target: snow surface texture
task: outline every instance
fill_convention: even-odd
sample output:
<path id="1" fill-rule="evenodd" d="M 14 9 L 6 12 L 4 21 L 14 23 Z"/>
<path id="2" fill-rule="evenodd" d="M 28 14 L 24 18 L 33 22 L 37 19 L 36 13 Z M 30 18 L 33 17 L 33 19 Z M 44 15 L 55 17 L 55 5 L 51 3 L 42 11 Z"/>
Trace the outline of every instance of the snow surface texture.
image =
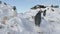
<path id="1" fill-rule="evenodd" d="M 23 13 L 19 13 L 19 14 L 15 11 L 17 10 L 13 10 L 13 6 L 7 5 L 6 6 L 3 2 L 1 5 L 0 3 L 0 34 L 60 34 L 60 12 L 59 8 L 56 8 L 48 7 L 44 9 L 40 9 L 42 10 L 45 11 L 43 10 L 48 10 L 46 12 L 46 16 L 44 17 L 42 14 L 42 21 L 40 27 L 36 26 L 35 26 L 34 22 L 35 24 L 34 19 L 34 17 L 38 12 L 40 10 L 39 8 L 34 10 L 35 9 L 28 10 L 30 11 Z M 53 9 L 54 9 L 54 11 L 50 10 Z M 48 8 L 49 8 L 50 9 L 48 9 Z M 41 33 L 38 33 L 39 32 Z"/>

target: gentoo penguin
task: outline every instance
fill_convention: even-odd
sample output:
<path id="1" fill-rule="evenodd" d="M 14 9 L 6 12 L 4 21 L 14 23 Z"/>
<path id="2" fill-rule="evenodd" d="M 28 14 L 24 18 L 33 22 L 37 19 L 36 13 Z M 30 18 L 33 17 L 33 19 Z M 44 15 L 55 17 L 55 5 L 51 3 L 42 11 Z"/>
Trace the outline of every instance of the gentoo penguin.
<path id="1" fill-rule="evenodd" d="M 17 7 L 13 6 L 13 10 L 16 10 L 16 8 Z"/>
<path id="2" fill-rule="evenodd" d="M 46 10 L 43 11 L 43 16 L 46 16 Z"/>
<path id="3" fill-rule="evenodd" d="M 43 11 L 40 11 L 36 14 L 35 19 L 35 24 L 36 26 L 40 26 L 41 20 L 41 12 Z"/>
<path id="4" fill-rule="evenodd" d="M 2 4 L 2 1 L 0 1 L 0 4 Z"/>
<path id="5" fill-rule="evenodd" d="M 54 9 L 50 9 L 53 11 L 54 13 Z"/>
<path id="6" fill-rule="evenodd" d="M 5 2 L 3 3 L 6 5 L 7 5 Z"/>

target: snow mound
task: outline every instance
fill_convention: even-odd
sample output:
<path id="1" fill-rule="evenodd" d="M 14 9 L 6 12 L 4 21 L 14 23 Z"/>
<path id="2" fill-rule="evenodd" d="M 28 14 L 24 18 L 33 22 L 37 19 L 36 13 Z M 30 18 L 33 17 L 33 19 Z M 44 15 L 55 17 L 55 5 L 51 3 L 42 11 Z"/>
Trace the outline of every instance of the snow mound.
<path id="1" fill-rule="evenodd" d="M 58 8 L 49 7 L 43 8 L 39 9 L 41 8 L 34 9 L 31 9 L 28 11 L 24 13 L 19 13 L 19 15 L 16 11 L 16 7 L 14 6 L 12 6 L 0 1 L 0 34 L 60 34 L 60 9 Z M 41 17 L 42 19 L 40 27 L 36 26 L 35 26 L 34 22 L 35 24 L 34 18 L 36 14 L 37 14 L 39 10 L 43 10 L 42 11 L 46 10 L 46 16 L 43 16 L 43 13 Z"/>
<path id="2" fill-rule="evenodd" d="M 22 13 L 18 18 L 18 15 L 16 11 L 16 8 L 13 6 L 6 4 L 5 3 L 0 1 L 0 34 L 35 34 L 37 33 L 33 32 L 33 24 L 29 21 L 27 20 L 30 18 L 26 18 L 22 16 L 24 15 Z M 27 16 L 27 15 L 26 14 L 26 16 Z"/>
<path id="3" fill-rule="evenodd" d="M 33 30 L 34 32 L 42 32 L 42 34 L 60 34 L 59 30 L 60 31 L 60 27 L 59 26 L 60 26 L 60 16 L 59 15 L 60 15 L 60 11 L 59 8 L 52 8 L 52 7 L 48 7 L 44 9 L 44 8 L 41 8 L 42 11 L 46 10 L 46 16 L 45 17 L 43 15 L 42 16 L 41 18 L 42 18 L 42 21 L 40 27 L 36 27 L 34 23 L 34 17 L 38 13 L 39 10 L 41 10 L 38 8 L 38 9 L 31 9 L 31 10 L 29 10 L 28 12 L 26 12 L 23 14 L 23 17 L 21 18 L 28 20 L 28 24 L 29 22 L 32 22 L 30 23 L 31 25 L 33 26 Z M 34 24 L 34 25 L 32 25 L 32 24 Z M 31 23 L 33 23 L 31 24 Z M 48 9 L 49 8 L 49 9 Z M 23 20 L 22 20 L 23 21 Z"/>

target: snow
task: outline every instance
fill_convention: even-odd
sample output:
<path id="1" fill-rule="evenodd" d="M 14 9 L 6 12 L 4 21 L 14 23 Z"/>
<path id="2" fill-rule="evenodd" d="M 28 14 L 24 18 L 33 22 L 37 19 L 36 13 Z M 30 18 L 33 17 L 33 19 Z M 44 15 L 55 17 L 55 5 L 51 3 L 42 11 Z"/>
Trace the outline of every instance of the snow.
<path id="1" fill-rule="evenodd" d="M 17 11 L 15 10 L 13 10 L 13 6 L 9 5 L 4 5 L 4 3 L 0 4 L 0 34 L 60 34 L 60 9 L 58 8 L 56 8 L 48 7 L 44 9 L 43 8 L 39 9 L 40 8 L 36 9 L 31 9 L 28 11 L 24 13 L 17 13 Z M 42 15 L 41 19 L 42 17 L 42 21 L 40 27 L 36 26 L 35 26 L 34 22 L 35 24 L 34 20 L 34 16 L 38 13 L 39 10 L 43 10 L 41 11 L 47 10 L 46 12 L 46 16 L 45 17 Z M 53 9 L 54 9 L 54 11 L 50 10 Z M 48 8 L 49 8 L 49 9 L 48 9 Z"/>

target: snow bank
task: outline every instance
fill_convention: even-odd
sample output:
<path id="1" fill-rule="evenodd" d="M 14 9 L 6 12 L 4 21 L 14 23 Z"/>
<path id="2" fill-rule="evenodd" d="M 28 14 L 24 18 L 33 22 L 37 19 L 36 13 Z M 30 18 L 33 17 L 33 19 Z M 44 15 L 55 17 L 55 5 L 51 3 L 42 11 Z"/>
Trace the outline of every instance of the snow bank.
<path id="1" fill-rule="evenodd" d="M 38 9 L 40 8 L 36 9 L 31 9 L 27 12 L 23 13 L 19 13 L 19 15 L 16 11 L 16 10 L 13 9 L 13 6 L 7 5 L 2 2 L 1 4 L 0 2 L 0 34 L 60 34 L 60 9 L 58 8 L 46 7 L 48 8 L 42 9 L 44 8 Z M 43 14 L 41 18 L 42 18 L 42 21 L 40 27 L 36 26 L 35 26 L 34 22 L 35 24 L 34 20 L 34 16 L 38 13 L 39 10 L 43 10 L 42 11 L 46 10 L 46 16 L 44 18 Z M 54 11 L 52 11 L 53 8 Z"/>

